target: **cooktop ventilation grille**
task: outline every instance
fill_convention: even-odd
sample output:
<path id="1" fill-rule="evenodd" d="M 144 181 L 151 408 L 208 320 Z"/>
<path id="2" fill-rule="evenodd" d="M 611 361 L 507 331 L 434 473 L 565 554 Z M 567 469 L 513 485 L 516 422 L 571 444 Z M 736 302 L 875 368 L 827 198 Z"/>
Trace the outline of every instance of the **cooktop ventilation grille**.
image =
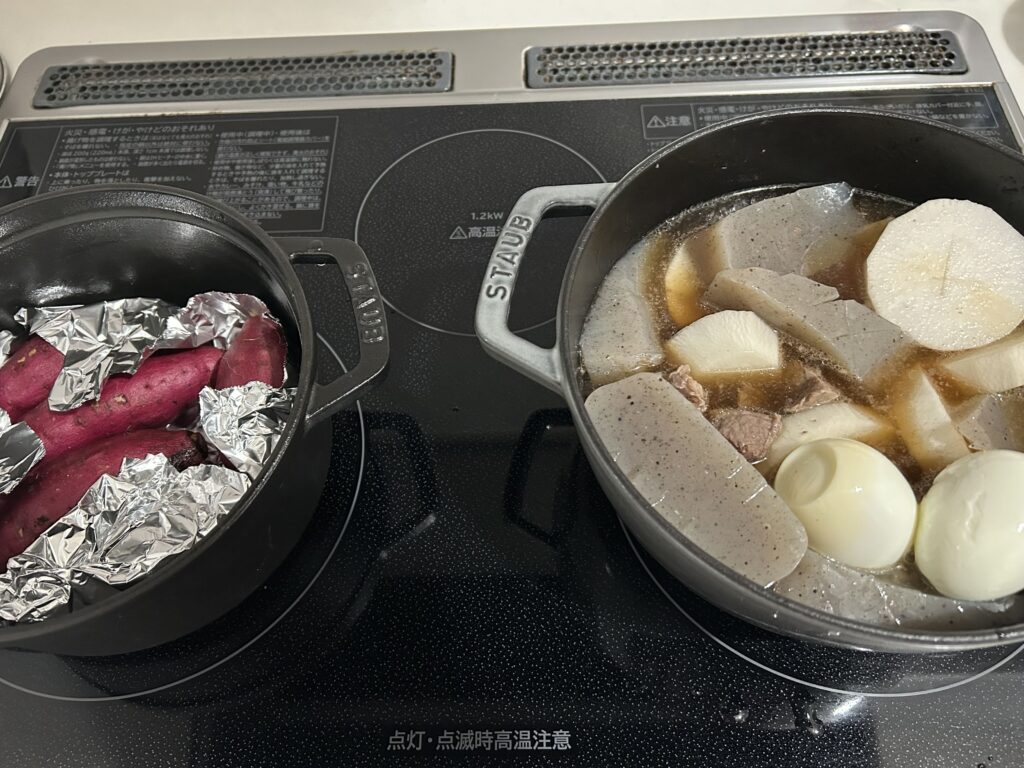
<path id="1" fill-rule="evenodd" d="M 529 88 L 552 88 L 633 84 L 645 84 L 861 74 L 946 74 L 967 72 L 966 61 L 956 37 L 949 31 L 895 31 L 884 31 L 731 38 L 696 40 L 533 47 L 526 51 L 526 83 Z"/>
<path id="2" fill-rule="evenodd" d="M 35 108 L 55 108 L 100 104 L 326 97 L 414 92 L 443 92 L 452 88 L 453 55 L 449 52 L 425 51 L 391 53 L 236 59 L 135 62 L 57 66 L 47 69 L 35 94 Z"/>

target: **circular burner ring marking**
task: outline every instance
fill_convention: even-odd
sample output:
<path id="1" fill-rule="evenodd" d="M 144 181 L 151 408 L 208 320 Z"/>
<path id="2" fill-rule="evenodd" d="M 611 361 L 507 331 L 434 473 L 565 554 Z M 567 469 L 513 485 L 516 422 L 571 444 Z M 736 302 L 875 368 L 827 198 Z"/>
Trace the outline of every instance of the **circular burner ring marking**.
<path id="1" fill-rule="evenodd" d="M 601 182 L 607 182 L 606 178 L 592 162 L 575 149 L 555 139 L 539 134 L 523 130 L 500 128 L 481 128 L 457 132 L 437 137 L 421 144 L 406 152 L 395 160 L 382 171 L 367 190 L 361 202 L 356 215 L 352 240 L 359 244 L 360 227 L 365 206 L 379 183 L 398 165 L 407 158 L 431 145 L 460 136 L 485 133 L 509 133 L 532 137 L 548 142 L 569 152 L 588 166 L 598 177 Z M 428 330 L 453 336 L 475 338 L 476 334 L 442 328 L 413 317 L 396 306 L 382 293 L 382 298 L 385 304 L 398 314 L 410 321 Z M 518 330 L 518 332 L 529 331 L 553 322 L 553 317 Z"/>
<path id="2" fill-rule="evenodd" d="M 621 519 L 617 516 L 619 523 L 634 554 L 644 570 L 660 591 L 679 612 L 709 639 L 749 664 L 763 671 L 790 682 L 821 691 L 839 695 L 886 699 L 905 698 L 947 691 L 973 682 L 997 670 L 1017 657 L 1024 649 L 1023 643 L 991 666 L 963 679 L 932 688 L 910 691 L 888 692 L 872 692 L 837 688 L 805 680 L 775 669 L 753 658 L 724 641 L 705 627 L 679 604 L 654 574 L 641 554 L 632 536 Z"/>

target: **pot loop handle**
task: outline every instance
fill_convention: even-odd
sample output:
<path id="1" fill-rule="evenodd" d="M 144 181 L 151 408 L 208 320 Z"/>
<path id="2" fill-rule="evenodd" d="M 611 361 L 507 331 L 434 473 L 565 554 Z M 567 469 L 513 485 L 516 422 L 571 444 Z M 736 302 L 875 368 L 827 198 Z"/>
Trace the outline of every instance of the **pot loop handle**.
<path id="1" fill-rule="evenodd" d="M 357 399 L 383 377 L 389 361 L 389 341 L 383 301 L 371 268 L 362 249 L 354 241 L 327 237 L 277 237 L 277 241 L 293 264 L 336 265 L 341 271 L 350 297 L 359 339 L 359 361 L 355 367 L 327 384 L 314 383 L 306 418 L 307 424 L 311 426 L 329 418 Z"/>
<path id="2" fill-rule="evenodd" d="M 529 243 L 539 222 L 548 215 L 556 212 L 564 214 L 596 209 L 616 184 L 609 182 L 540 187 L 529 190 L 519 198 L 506 220 L 488 263 L 476 310 L 475 323 L 476 333 L 485 349 L 492 356 L 552 390 L 561 393 L 562 376 L 558 364 L 559 347 L 543 348 L 518 336 L 508 327 L 510 306 L 517 275 Z"/>

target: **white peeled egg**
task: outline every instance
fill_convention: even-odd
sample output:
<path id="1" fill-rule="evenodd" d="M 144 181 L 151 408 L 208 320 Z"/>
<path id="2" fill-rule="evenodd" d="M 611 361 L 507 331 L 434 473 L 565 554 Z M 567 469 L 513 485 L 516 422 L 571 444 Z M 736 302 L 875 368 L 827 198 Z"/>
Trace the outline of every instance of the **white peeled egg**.
<path id="1" fill-rule="evenodd" d="M 917 514 L 917 504 L 914 492 L 898 468 L 884 455 L 868 445 L 850 439 L 831 438 L 812 441 L 793 450 L 779 466 L 774 486 L 776 491 L 806 527 L 809 547 L 842 563 L 856 568 L 879 569 L 894 565 L 907 552 L 913 539 Z"/>
<path id="2" fill-rule="evenodd" d="M 1024 589 L 1024 453 L 1006 450 L 993 450 L 975 453 L 953 462 L 938 475 L 920 505 L 920 522 L 915 543 L 915 559 L 920 570 L 938 591 L 949 597 L 966 600 L 989 600 L 1003 597 Z"/>

